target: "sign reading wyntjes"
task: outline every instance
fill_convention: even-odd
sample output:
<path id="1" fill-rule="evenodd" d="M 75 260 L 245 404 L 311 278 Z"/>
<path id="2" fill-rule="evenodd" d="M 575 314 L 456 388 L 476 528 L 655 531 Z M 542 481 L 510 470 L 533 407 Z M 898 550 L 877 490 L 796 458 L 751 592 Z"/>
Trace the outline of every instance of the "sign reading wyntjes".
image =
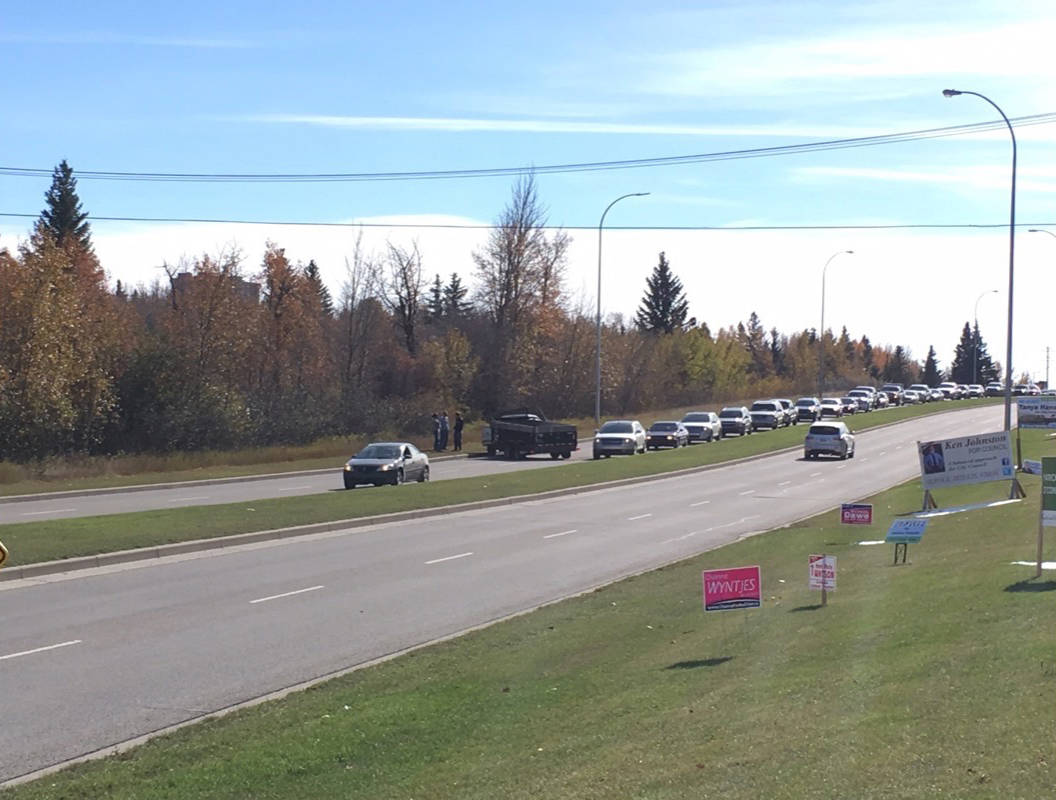
<path id="1" fill-rule="evenodd" d="M 872 504 L 841 504 L 841 524 L 872 525 L 873 508 Z"/>
<path id="2" fill-rule="evenodd" d="M 1047 527 L 1056 527 L 1056 457 L 1042 457 L 1042 526 Z"/>
<path id="3" fill-rule="evenodd" d="M 960 485 L 1015 479 L 1010 431 L 999 432 L 927 442 L 917 442 L 923 488 L 927 490 Z"/>
<path id="4" fill-rule="evenodd" d="M 1019 428 L 1056 428 L 1056 397 L 1050 396 L 1022 396 L 1017 398 L 1017 423 Z"/>
<path id="5" fill-rule="evenodd" d="M 759 608 L 761 604 L 761 579 L 759 566 L 744 567 L 705 571 L 702 574 L 705 611 L 717 611 L 750 608 Z"/>

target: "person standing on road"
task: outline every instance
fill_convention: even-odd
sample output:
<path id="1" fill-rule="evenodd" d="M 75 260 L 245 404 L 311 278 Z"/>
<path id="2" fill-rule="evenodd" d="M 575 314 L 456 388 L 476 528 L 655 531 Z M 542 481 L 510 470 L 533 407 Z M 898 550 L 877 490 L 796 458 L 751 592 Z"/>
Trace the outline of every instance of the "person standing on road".
<path id="1" fill-rule="evenodd" d="M 441 443 L 441 425 L 439 416 L 435 411 L 432 415 L 433 429 L 434 445 L 433 447 L 434 451 L 439 451 Z"/>
<path id="2" fill-rule="evenodd" d="M 461 451 L 462 447 L 462 436 L 464 425 L 464 420 L 461 413 L 456 411 L 453 428 L 454 436 L 454 451 Z"/>
<path id="3" fill-rule="evenodd" d="M 442 411 L 440 417 L 440 450 L 443 451 L 447 449 L 450 426 L 446 411 Z"/>

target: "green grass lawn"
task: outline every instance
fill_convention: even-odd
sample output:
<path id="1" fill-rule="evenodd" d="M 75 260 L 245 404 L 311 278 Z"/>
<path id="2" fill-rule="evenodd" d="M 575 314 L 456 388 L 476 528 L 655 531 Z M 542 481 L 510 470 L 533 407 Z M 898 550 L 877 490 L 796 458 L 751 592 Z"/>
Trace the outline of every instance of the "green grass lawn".
<path id="1" fill-rule="evenodd" d="M 119 487 L 197 480 L 203 480 L 331 468 L 336 468 L 368 441 L 365 437 L 331 437 L 303 446 L 254 448 L 238 451 L 203 451 L 154 455 L 148 454 L 63 460 L 29 468 L 0 461 L 0 497 L 49 492 Z M 467 426 L 465 433 L 466 451 L 480 451 L 482 421 L 478 421 Z M 676 408 L 637 414 L 648 426 L 650 421 L 661 419 L 680 419 L 687 408 Z M 952 403 L 932 403 L 907 409 L 912 415 L 950 410 Z M 589 443 L 594 420 L 568 420 L 577 425 L 583 442 Z M 403 434 L 384 432 L 373 437 L 374 441 L 406 439 Z M 428 451 L 431 443 L 419 437 L 410 440 Z M 994 403 L 1000 400 L 961 401 L 954 407 L 962 407 L 970 403 Z M 884 412 L 868 416 L 897 416 L 901 411 Z M 855 422 L 866 417 L 854 417 Z"/>
<path id="2" fill-rule="evenodd" d="M 1054 794 L 1055 576 L 1032 581 L 1033 568 L 1009 563 L 1033 558 L 1038 514 L 1038 478 L 1022 476 L 1029 498 L 1021 503 L 933 519 L 921 544 L 910 545 L 908 565 L 891 566 L 892 546 L 858 546 L 857 540 L 881 539 L 894 514 L 919 507 L 921 492 L 917 480 L 876 496 L 873 528 L 839 526 L 836 511 L 713 551 L 335 680 L 289 697 L 179 731 L 118 757 L 85 764 L 8 792 L 12 800 L 75 798 L 393 798 L 470 799 L 703 798 L 788 800 L 846 798 L 1043 798 Z M 701 609 L 701 569 L 760 564 L 766 601 L 761 609 L 705 615 Z M 824 609 L 806 586 L 806 556 L 817 551 L 838 556 L 838 588 Z M 992 484 L 944 491 L 938 498 L 945 505 L 1002 497 L 1008 487 Z M 1024 432 L 1025 456 L 1052 455 L 1056 447 L 1039 432 Z"/>
<path id="3" fill-rule="evenodd" d="M 565 464 L 559 467 L 411 485 L 395 489 L 390 487 L 368 488 L 222 505 L 203 506 L 2 525 L 0 535 L 10 552 L 9 566 L 242 533 L 515 496 L 665 472 L 728 461 L 801 444 L 806 431 L 806 424 L 674 450 L 651 452 L 646 456 L 624 457 Z M 908 407 L 850 418 L 851 428 L 859 430 L 923 414 L 971 407 L 969 402 Z M 340 486 L 339 469 L 334 470 L 334 486 Z"/>

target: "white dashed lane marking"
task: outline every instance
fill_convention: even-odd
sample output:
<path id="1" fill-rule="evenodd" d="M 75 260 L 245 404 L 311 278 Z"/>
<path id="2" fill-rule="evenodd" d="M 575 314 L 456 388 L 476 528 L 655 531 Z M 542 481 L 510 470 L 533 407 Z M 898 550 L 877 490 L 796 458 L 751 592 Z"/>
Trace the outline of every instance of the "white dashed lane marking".
<path id="1" fill-rule="evenodd" d="M 700 501 L 693 503 L 690 504 L 690 507 L 696 507 L 708 504 L 712 501 L 708 500 L 702 500 L 704 501 Z"/>
<path id="2" fill-rule="evenodd" d="M 309 587 L 269 596 L 249 601 L 251 604 L 255 604 L 292 596 L 314 591 L 324 588 L 323 584 Z"/>
<path id="3" fill-rule="evenodd" d="M 546 535 L 542 538 L 547 539 L 561 537 L 572 534 L 576 533 L 578 531 L 575 529 L 565 531 Z"/>
<path id="4" fill-rule="evenodd" d="M 45 646 L 23 651 L 0 656 L 0 661 L 6 660 L 38 653 L 52 650 L 78 644 L 83 640 L 71 640 L 66 642 Z"/>
<path id="5" fill-rule="evenodd" d="M 627 518 L 627 521 L 634 521 L 647 518 L 652 516 L 651 512 L 644 514 Z"/>
<path id="6" fill-rule="evenodd" d="M 431 565 L 444 562 L 467 557 L 472 556 L 474 552 L 466 552 L 459 554 L 435 559 L 425 562 L 426 565 Z"/>
<path id="7" fill-rule="evenodd" d="M 756 491 L 755 489 L 751 489 L 749 490 L 743 491 L 739 493 L 740 496 L 744 496 L 752 494 Z"/>

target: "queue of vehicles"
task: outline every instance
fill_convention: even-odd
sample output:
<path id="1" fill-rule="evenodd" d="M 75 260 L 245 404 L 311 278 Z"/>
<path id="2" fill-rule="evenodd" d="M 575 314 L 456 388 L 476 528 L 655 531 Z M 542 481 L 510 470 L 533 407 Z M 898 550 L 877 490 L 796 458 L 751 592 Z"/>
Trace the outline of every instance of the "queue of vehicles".
<path id="1" fill-rule="evenodd" d="M 714 442 L 731 435 L 748 436 L 757 431 L 811 423 L 804 441 L 804 458 L 811 459 L 824 454 L 853 459 L 855 451 L 854 434 L 841 419 L 847 416 L 895 406 L 1004 395 L 1004 386 L 999 381 L 984 385 L 944 382 L 934 387 L 928 385 L 888 383 L 878 388 L 862 384 L 839 396 L 762 399 L 749 406 L 728 406 L 717 412 L 692 410 L 680 420 L 659 420 L 646 429 L 638 419 L 607 420 L 596 432 L 592 442 L 592 458 L 642 454 L 651 449 L 680 448 L 693 443 Z M 481 439 L 488 456 L 502 455 L 516 459 L 543 452 L 554 459 L 569 458 L 579 445 L 575 426 L 547 421 L 544 415 L 521 409 L 494 417 L 484 431 Z M 429 481 L 429 457 L 410 442 L 383 442 L 370 444 L 345 463 L 343 475 L 345 489 L 362 485 L 397 485 L 411 481 Z M 1012 390 L 1015 395 L 1042 395 L 1037 384 L 1016 384 Z"/>

